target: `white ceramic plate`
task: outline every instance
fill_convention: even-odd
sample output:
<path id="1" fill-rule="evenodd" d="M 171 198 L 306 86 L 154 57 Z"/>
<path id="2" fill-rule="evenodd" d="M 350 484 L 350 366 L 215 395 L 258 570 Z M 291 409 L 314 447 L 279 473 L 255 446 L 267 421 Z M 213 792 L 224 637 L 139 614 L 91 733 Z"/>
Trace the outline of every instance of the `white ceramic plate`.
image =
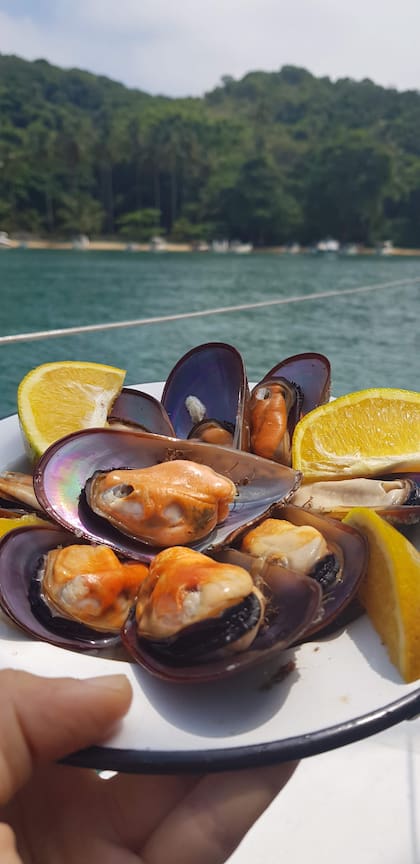
<path id="1" fill-rule="evenodd" d="M 305 645 L 287 653 L 268 668 L 221 684 L 191 685 L 169 684 L 155 679 L 134 664 L 101 656 L 83 655 L 31 640 L 0 614 L 0 666 L 21 669 L 45 676 L 69 675 L 78 678 L 124 671 L 132 683 L 134 694 L 132 706 L 119 732 L 106 746 L 91 748 L 69 758 L 70 763 L 102 769 L 159 773 L 218 770 L 246 767 L 313 755 L 368 736 L 420 713 L 420 682 L 406 685 L 389 661 L 385 649 L 365 616 L 332 637 Z M 0 421 L 0 469 L 25 470 L 26 464 L 17 418 L 13 416 Z M 276 672 L 291 659 L 295 660 L 295 670 L 276 682 Z M 159 398 L 162 384 L 148 384 L 140 388 Z M 420 532 L 411 529 L 411 539 L 420 547 Z"/>

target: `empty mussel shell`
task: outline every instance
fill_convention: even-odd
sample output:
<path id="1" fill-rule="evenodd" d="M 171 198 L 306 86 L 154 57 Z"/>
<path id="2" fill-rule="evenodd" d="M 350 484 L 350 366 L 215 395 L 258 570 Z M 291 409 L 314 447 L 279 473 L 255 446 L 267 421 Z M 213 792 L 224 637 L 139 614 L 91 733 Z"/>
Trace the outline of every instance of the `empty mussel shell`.
<path id="1" fill-rule="evenodd" d="M 175 436 L 174 429 L 165 409 L 159 400 L 147 393 L 133 388 L 123 388 L 114 402 L 108 417 L 108 423 L 115 427 L 117 424 L 122 426 L 162 435 Z"/>
<path id="2" fill-rule="evenodd" d="M 73 535 L 56 527 L 28 527 L 16 529 L 5 536 L 0 542 L 0 605 L 3 610 L 13 621 L 30 635 L 57 646 L 79 651 L 90 651 L 101 648 L 105 648 L 120 644 L 120 637 L 114 633 L 100 632 L 68 618 L 59 613 L 55 614 L 43 600 L 41 576 L 44 558 L 50 550 L 80 542 Z"/>
<path id="3" fill-rule="evenodd" d="M 68 530 L 95 543 L 105 543 L 124 556 L 149 562 L 160 549 L 124 535 L 88 507 L 83 492 L 88 481 L 97 471 L 106 472 L 120 468 L 141 468 L 176 459 L 184 459 L 208 466 L 232 481 L 237 489 L 237 495 L 227 517 L 207 536 L 190 545 L 199 551 L 219 548 L 229 542 L 241 528 L 265 513 L 275 504 L 288 499 L 297 487 L 301 477 L 299 472 L 239 450 L 188 440 L 175 439 L 146 433 L 102 429 L 84 431 L 70 435 L 51 446 L 41 458 L 34 474 L 34 487 L 41 506 L 51 518 Z"/>

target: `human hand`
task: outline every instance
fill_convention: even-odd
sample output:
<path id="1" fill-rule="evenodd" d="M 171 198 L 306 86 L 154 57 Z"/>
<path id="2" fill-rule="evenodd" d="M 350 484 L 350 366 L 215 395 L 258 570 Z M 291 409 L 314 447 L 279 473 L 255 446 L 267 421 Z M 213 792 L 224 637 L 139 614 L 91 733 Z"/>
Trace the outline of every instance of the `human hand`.
<path id="1" fill-rule="evenodd" d="M 91 770 L 59 765 L 54 761 L 76 750 L 100 743 L 108 738 L 130 706 L 131 689 L 127 679 L 120 675 L 86 680 L 40 678 L 26 673 L 6 670 L 0 673 L 0 823 L 0 848 L 0 861 L 4 864 L 126 864 L 159 864 L 169 860 L 173 864 L 220 864 L 227 859 L 247 831 L 289 779 L 295 767 L 291 764 L 210 775 L 148 776 L 119 774 L 105 782 Z"/>

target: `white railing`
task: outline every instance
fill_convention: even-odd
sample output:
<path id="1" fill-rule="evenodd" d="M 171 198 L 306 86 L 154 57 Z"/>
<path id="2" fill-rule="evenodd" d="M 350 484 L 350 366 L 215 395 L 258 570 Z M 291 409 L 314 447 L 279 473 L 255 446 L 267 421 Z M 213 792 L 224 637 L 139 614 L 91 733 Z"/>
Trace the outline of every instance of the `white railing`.
<path id="1" fill-rule="evenodd" d="M 298 303 L 303 303 L 320 299 L 365 293 L 393 288 L 410 287 L 420 283 L 420 277 L 370 285 L 324 291 L 303 295 L 284 297 L 280 298 L 201 310 L 185 313 L 177 313 L 166 315 L 115 322 L 107 322 L 96 324 L 29 332 L 0 336 L 0 345 L 32 341 L 91 332 L 158 324 L 194 318 L 252 310 L 260 308 Z"/>

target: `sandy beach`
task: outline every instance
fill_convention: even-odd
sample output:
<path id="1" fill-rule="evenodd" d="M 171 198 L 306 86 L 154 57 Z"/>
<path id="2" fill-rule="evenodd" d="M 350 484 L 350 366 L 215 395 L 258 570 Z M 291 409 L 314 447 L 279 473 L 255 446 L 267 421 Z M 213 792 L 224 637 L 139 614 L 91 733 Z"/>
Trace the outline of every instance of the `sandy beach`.
<path id="1" fill-rule="evenodd" d="M 93 251 L 126 251 L 142 253 L 186 253 L 202 251 L 195 249 L 191 243 L 172 243 L 164 240 L 164 247 L 155 249 L 151 248 L 149 243 L 141 243 L 112 240 L 91 240 L 81 243 L 77 240 L 69 241 L 61 241 L 45 239 L 36 239 L 24 240 L 9 238 L 7 245 L 0 246 L 0 250 L 9 249 L 62 250 L 69 250 L 86 252 Z M 420 256 L 420 249 L 413 249 L 394 247 L 382 253 L 372 247 L 364 247 L 360 246 L 354 254 L 361 255 L 412 256 Z M 274 247 L 261 247 L 250 250 L 254 254 L 264 253 L 284 255 L 282 254 L 310 254 L 314 250 L 303 247 L 298 251 L 291 252 L 289 247 L 282 246 Z M 345 251 L 338 253 L 346 255 Z M 212 251 L 210 246 L 208 251 Z"/>

